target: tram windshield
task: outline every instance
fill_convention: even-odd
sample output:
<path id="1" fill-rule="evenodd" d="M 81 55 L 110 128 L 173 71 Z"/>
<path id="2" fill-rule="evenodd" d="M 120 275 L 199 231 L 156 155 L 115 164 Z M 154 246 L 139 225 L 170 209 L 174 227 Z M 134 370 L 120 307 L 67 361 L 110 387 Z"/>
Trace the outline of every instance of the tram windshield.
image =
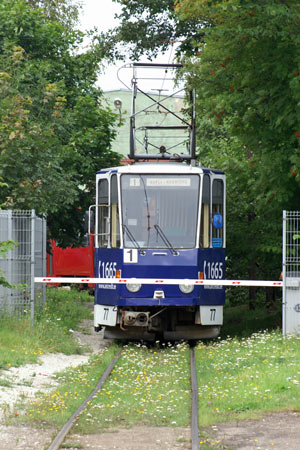
<path id="1" fill-rule="evenodd" d="M 149 175 L 131 174 L 125 174 L 121 176 L 122 210 L 124 247 L 132 248 L 136 247 L 145 248 L 194 248 L 196 243 L 197 223 L 198 213 L 199 185 L 200 179 L 198 175 L 180 174 L 176 175 L 162 174 Z"/>

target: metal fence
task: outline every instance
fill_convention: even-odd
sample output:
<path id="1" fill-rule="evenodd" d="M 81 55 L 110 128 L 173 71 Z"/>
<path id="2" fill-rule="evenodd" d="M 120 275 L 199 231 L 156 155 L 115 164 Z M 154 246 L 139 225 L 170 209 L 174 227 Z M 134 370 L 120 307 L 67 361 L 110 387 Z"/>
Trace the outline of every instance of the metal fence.
<path id="1" fill-rule="evenodd" d="M 8 282 L 19 288 L 7 288 L 0 285 L 0 319 L 7 314 L 13 315 L 17 317 L 27 314 L 31 314 L 32 321 L 34 317 L 35 304 L 44 305 L 46 300 L 45 286 L 37 285 L 34 284 L 34 276 L 46 276 L 46 219 L 37 217 L 34 210 L 0 210 L 0 241 L 14 240 L 17 244 L 13 249 L 7 252 L 5 257 L 0 257 L 0 269 Z M 21 289 L 19 285 L 23 285 Z"/>
<path id="2" fill-rule="evenodd" d="M 300 332 L 300 211 L 283 211 L 283 293 L 282 326 L 283 335 Z"/>

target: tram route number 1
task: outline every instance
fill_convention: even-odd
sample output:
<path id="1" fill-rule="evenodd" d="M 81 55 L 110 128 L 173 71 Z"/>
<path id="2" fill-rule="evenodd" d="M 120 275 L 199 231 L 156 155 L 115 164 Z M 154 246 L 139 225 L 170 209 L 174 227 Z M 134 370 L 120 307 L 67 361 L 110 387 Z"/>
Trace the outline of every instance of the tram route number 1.
<path id="1" fill-rule="evenodd" d="M 138 250 L 136 249 L 124 249 L 123 254 L 123 259 L 124 263 L 137 263 L 138 261 Z"/>

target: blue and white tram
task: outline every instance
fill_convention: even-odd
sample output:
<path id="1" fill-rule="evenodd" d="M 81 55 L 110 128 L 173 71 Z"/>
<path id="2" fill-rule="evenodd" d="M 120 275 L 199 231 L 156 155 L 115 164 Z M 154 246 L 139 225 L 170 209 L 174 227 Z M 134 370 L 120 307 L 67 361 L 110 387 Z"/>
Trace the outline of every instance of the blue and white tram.
<path id="1" fill-rule="evenodd" d="M 195 159 L 195 92 L 190 92 L 188 108 L 178 106 L 183 98 L 180 94 L 185 88 L 170 93 L 172 85 L 163 96 L 170 71 L 181 69 L 181 64 L 169 64 L 133 63 L 132 94 L 132 107 L 130 119 L 130 158 L 135 164 L 100 170 L 96 178 L 95 276 L 101 278 L 146 279 L 225 279 L 225 174 L 219 171 L 196 166 Z M 96 331 L 105 326 L 104 337 L 116 338 L 153 340 L 159 338 L 170 340 L 210 338 L 218 336 L 223 320 L 223 307 L 225 300 L 224 287 L 213 285 L 195 286 L 190 284 L 166 285 L 139 284 L 131 281 L 128 285 L 107 283 L 95 285 L 94 323 Z M 137 81 L 148 79 L 143 73 L 138 77 L 138 72 L 151 68 L 159 74 L 153 80 L 151 93 L 143 91 Z M 146 99 L 141 110 L 137 95 L 143 95 Z"/>
<path id="2" fill-rule="evenodd" d="M 225 279 L 225 177 L 222 172 L 174 162 L 157 163 L 136 163 L 132 165 L 102 170 L 97 175 L 96 240 L 96 277 L 105 278 L 118 276 L 124 278 Z M 223 319 L 223 307 L 225 300 L 224 286 L 165 285 L 142 285 L 137 284 L 96 284 L 94 318 L 96 331 L 105 326 L 105 338 L 129 338 L 149 340 L 160 338 L 169 340 L 210 338 L 218 335 Z"/>

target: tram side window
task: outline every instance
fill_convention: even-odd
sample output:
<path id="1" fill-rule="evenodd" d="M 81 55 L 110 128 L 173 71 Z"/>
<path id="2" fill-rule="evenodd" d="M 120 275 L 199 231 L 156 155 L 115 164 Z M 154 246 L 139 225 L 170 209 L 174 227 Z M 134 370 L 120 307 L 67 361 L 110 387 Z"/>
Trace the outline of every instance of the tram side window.
<path id="1" fill-rule="evenodd" d="M 120 246 L 120 234 L 119 217 L 118 196 L 117 175 L 112 175 L 111 180 L 111 236 L 111 247 L 114 248 L 119 248 Z"/>
<path id="2" fill-rule="evenodd" d="M 208 248 L 210 243 L 210 179 L 209 175 L 205 174 L 203 178 L 202 202 L 201 213 L 201 217 L 200 238 L 200 248 Z"/>
<path id="3" fill-rule="evenodd" d="M 222 180 L 214 180 L 212 188 L 212 247 L 223 247 L 223 230 L 224 208 L 224 184 Z"/>
<path id="4" fill-rule="evenodd" d="M 105 179 L 99 181 L 98 188 L 98 246 L 104 248 L 108 247 L 109 228 L 109 214 L 108 191 L 108 181 Z"/>

